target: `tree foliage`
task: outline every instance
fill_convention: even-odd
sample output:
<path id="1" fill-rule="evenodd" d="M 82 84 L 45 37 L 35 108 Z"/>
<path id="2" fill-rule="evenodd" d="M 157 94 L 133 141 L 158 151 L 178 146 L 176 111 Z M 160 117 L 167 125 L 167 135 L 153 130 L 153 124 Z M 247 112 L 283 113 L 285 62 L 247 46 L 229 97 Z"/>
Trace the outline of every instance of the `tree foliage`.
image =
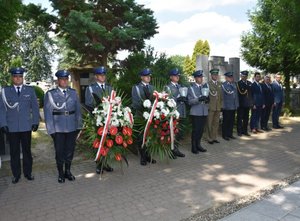
<path id="1" fill-rule="evenodd" d="M 184 62 L 184 66 L 183 71 L 186 76 L 191 76 L 195 69 L 195 66 L 192 60 L 188 54 L 185 58 Z"/>
<path id="2" fill-rule="evenodd" d="M 152 11 L 146 8 L 142 5 L 137 4 L 134 0 L 116 0 L 110 1 L 106 0 L 102 1 L 88 0 L 68 1 L 51 0 L 53 8 L 57 11 L 59 18 L 57 26 L 60 36 L 64 37 L 69 47 L 77 52 L 81 57 L 81 64 L 96 63 L 106 65 L 108 56 L 114 56 L 120 50 L 125 50 L 134 51 L 144 49 L 145 40 L 150 38 L 157 33 L 157 24 Z"/>
<path id="3" fill-rule="evenodd" d="M 284 0 L 259 0 L 256 10 L 249 13 L 249 18 L 252 25 L 252 30 L 242 35 L 241 40 L 242 44 L 241 51 L 242 56 L 247 63 L 252 66 L 272 73 L 281 72 L 285 75 L 286 99 L 286 106 L 289 107 L 290 77 L 291 76 L 299 72 L 300 68 L 299 55 L 299 51 L 295 42 L 290 41 L 290 37 L 288 37 L 283 29 L 281 24 L 285 19 L 286 14 L 279 13 L 282 9 Z M 300 31 L 293 30 L 293 26 L 287 27 L 292 32 L 296 32 Z"/>

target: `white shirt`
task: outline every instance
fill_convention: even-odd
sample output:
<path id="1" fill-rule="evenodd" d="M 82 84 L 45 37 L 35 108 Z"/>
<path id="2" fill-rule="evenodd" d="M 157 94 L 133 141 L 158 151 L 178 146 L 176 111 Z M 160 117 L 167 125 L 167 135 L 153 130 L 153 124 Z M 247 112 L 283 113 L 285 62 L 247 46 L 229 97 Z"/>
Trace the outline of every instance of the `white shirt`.
<path id="1" fill-rule="evenodd" d="M 18 86 L 19 88 L 20 93 L 22 89 L 22 87 L 24 85 L 19 85 L 19 86 L 14 85 L 15 90 L 18 94 Z"/>
<path id="2" fill-rule="evenodd" d="M 98 83 L 96 84 L 98 84 L 100 88 L 102 88 L 102 84 L 104 89 L 105 89 L 105 83 L 96 82 Z"/>

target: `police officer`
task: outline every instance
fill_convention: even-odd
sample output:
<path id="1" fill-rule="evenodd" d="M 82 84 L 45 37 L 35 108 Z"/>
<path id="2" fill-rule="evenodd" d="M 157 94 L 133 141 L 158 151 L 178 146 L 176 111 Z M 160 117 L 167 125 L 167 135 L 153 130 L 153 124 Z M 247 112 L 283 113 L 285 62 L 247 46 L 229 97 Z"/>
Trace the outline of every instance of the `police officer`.
<path id="1" fill-rule="evenodd" d="M 180 115 L 180 120 L 178 121 L 183 121 L 184 118 L 186 118 L 186 109 L 187 97 L 181 96 L 179 90 L 182 86 L 178 83 L 180 78 L 180 73 L 178 68 L 174 68 L 169 72 L 170 82 L 165 88 L 168 93 L 169 93 L 169 97 L 175 100 L 177 105 L 177 111 L 178 111 Z M 179 157 L 185 157 L 185 154 L 181 153 L 178 148 L 178 144 L 177 142 L 174 146 L 173 155 L 174 158 Z M 176 136 L 176 141 L 179 141 L 182 137 L 182 130 L 180 130 L 178 134 Z"/>
<path id="2" fill-rule="evenodd" d="M 207 124 L 208 144 L 219 143 L 217 139 L 218 130 L 219 126 L 220 113 L 222 106 L 223 99 L 222 94 L 221 84 L 218 80 L 219 69 L 213 69 L 209 71 L 211 75 L 211 80 L 208 81 L 209 89 L 210 89 L 209 98 L 210 102 L 209 103 L 208 120 Z"/>
<path id="3" fill-rule="evenodd" d="M 68 86 L 68 78 L 70 74 L 67 70 L 58 70 L 55 75 L 58 79 L 58 87 L 54 89 L 50 90 L 45 94 L 44 105 L 45 122 L 48 134 L 53 138 L 55 150 L 55 155 L 58 172 L 58 183 L 65 183 L 65 178 L 73 182 L 75 179 L 71 172 L 71 164 L 73 157 L 77 135 L 82 126 L 82 119 L 80 106 L 80 102 L 76 91 Z M 65 171 L 62 169 L 65 163 Z"/>
<path id="4" fill-rule="evenodd" d="M 188 102 L 191 106 L 190 113 L 192 124 L 192 134 L 191 141 L 192 145 L 191 152 L 194 154 L 198 154 L 200 150 L 200 152 L 206 152 L 207 150 L 202 147 L 201 144 L 201 140 L 206 122 L 208 113 L 208 106 L 209 100 L 208 93 L 208 85 L 205 83 L 203 83 L 203 70 L 199 70 L 193 73 L 193 74 L 195 81 L 189 88 L 188 91 Z M 203 92 L 205 88 L 207 91 L 207 96 L 204 96 Z"/>
<path id="5" fill-rule="evenodd" d="M 30 86 L 24 85 L 23 80 L 24 68 L 12 68 L 10 72 L 12 76 L 12 81 L 13 85 L 3 88 L 1 93 L 0 108 L 0 124 L 3 132 L 7 133 L 10 146 L 11 166 L 13 175 L 12 182 L 14 184 L 18 182 L 21 176 L 20 149 L 22 146 L 23 160 L 23 169 L 24 177 L 28 180 L 34 180 L 34 176 L 32 174 L 32 165 L 33 161 L 31 151 L 31 135 L 32 131 L 36 131 L 38 129 L 39 121 L 39 109 L 36 95 L 34 89 Z"/>
<path id="6" fill-rule="evenodd" d="M 135 112 L 134 115 L 138 117 L 142 117 L 144 107 L 143 106 L 143 101 L 147 99 L 153 100 L 153 95 L 154 89 L 153 85 L 150 84 L 151 78 L 151 70 L 147 68 L 142 70 L 139 74 L 141 79 L 140 83 L 137 84 L 132 87 L 132 108 Z M 152 161 L 150 155 L 146 152 L 145 147 L 142 147 L 142 141 L 143 131 L 138 138 L 137 144 L 138 144 L 139 151 L 140 155 L 140 164 L 144 166 L 148 163 L 146 162 L 156 163 L 156 162 L 153 158 Z"/>
<path id="7" fill-rule="evenodd" d="M 269 75 L 266 75 L 264 78 L 264 82 L 262 83 L 261 84 L 262 89 L 265 100 L 265 107 L 262 111 L 261 119 L 260 124 L 261 122 L 261 129 L 265 131 L 269 131 L 272 130 L 268 127 L 268 123 L 272 107 L 273 107 L 274 101 L 274 96 L 273 89 L 271 84 L 271 80 Z"/>
<path id="8" fill-rule="evenodd" d="M 250 109 L 252 106 L 251 87 L 252 83 L 251 82 L 247 80 L 249 72 L 245 70 L 245 71 L 240 72 L 241 78 L 237 83 L 237 87 L 239 102 L 239 106 L 237 110 L 237 132 L 238 136 L 246 135 L 247 136 L 251 136 L 248 132 L 249 113 Z"/>
<path id="9" fill-rule="evenodd" d="M 284 98 L 284 93 L 281 81 L 281 76 L 280 74 L 276 74 L 275 79 L 272 83 L 272 86 L 274 94 L 274 102 L 272 116 L 272 120 L 273 128 L 276 129 L 280 129 L 285 128 L 279 124 L 279 118 L 283 104 Z"/>
<path id="10" fill-rule="evenodd" d="M 236 86 L 233 81 L 233 74 L 232 72 L 228 72 L 224 74 L 225 76 L 225 82 L 222 83 L 223 103 L 223 107 L 222 111 L 223 115 L 222 128 L 222 135 L 223 139 L 228 141 L 230 139 L 228 138 L 235 139 L 233 132 L 234 121 L 236 109 L 238 108 L 239 104 L 239 103 Z"/>
<path id="11" fill-rule="evenodd" d="M 253 105 L 251 111 L 250 127 L 253 134 L 254 133 L 261 132 L 263 131 L 259 130 L 259 124 L 262 112 L 262 108 L 263 110 L 265 107 L 265 102 L 264 95 L 262 89 L 262 88 L 259 82 L 261 78 L 261 76 L 259 72 L 256 72 L 254 75 L 254 80 L 252 85 L 251 86 L 251 92 L 253 101 Z"/>
<path id="12" fill-rule="evenodd" d="M 88 109 L 92 112 L 94 108 L 99 104 L 95 98 L 96 95 L 96 99 L 101 99 L 106 96 L 110 96 L 112 90 L 112 86 L 107 83 L 106 80 L 107 69 L 103 66 L 98 67 L 94 68 L 93 73 L 94 71 L 95 82 L 90 85 L 86 88 L 85 95 L 85 104 Z M 96 169 L 96 173 L 100 175 L 101 171 L 102 162 L 100 162 L 99 164 L 98 162 Z M 103 166 L 103 170 L 108 171 L 106 172 L 111 172 L 114 170 L 107 164 Z"/>

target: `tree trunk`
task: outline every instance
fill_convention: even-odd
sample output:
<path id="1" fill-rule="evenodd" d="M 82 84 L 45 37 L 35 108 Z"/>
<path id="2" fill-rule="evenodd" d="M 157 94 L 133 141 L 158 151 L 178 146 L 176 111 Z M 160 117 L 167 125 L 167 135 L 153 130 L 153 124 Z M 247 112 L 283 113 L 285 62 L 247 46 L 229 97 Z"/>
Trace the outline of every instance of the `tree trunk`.
<path id="1" fill-rule="evenodd" d="M 108 55 L 106 52 L 103 52 L 101 57 L 101 61 L 99 62 L 101 62 L 101 66 L 103 66 L 107 67 L 107 63 Z"/>

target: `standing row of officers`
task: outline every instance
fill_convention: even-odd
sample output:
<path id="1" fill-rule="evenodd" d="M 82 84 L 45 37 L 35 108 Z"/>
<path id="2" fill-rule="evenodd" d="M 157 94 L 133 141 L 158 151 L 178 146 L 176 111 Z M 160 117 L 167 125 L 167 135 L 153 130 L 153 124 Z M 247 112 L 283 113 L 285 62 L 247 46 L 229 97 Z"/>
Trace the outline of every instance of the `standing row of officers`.
<path id="1" fill-rule="evenodd" d="M 283 127 L 279 124 L 279 118 L 283 102 L 283 89 L 281 83 L 281 76 L 277 74 L 272 84 L 269 76 L 265 76 L 262 84 L 260 72 L 255 73 L 253 82 L 248 81 L 248 71 L 242 71 L 240 80 L 235 84 L 232 71 L 225 73 L 225 80 L 222 84 L 219 80 L 219 69 L 210 70 L 211 78 L 207 83 L 203 83 L 203 71 L 199 70 L 193 73 L 195 81 L 188 88 L 187 93 L 182 92 L 184 87 L 179 83 L 180 77 L 180 71 L 176 68 L 169 72 L 170 82 L 164 88 L 176 102 L 180 117 L 179 121 L 183 121 L 187 116 L 187 106 L 190 110 L 189 114 L 192 122 L 191 151 L 194 155 L 207 151 L 201 144 L 202 137 L 205 130 L 207 131 L 208 144 L 221 143 L 217 139 L 220 116 L 222 111 L 222 136 L 224 140 L 235 139 L 233 132 L 235 117 L 237 110 L 237 136 L 250 136 L 248 128 L 249 116 L 251 109 L 250 129 L 252 133 L 263 132 L 259 129 L 267 131 L 271 130 L 268 126 L 269 117 L 272 109 L 272 116 L 273 128 L 279 129 Z M 22 147 L 23 159 L 23 175 L 28 180 L 34 180 L 32 173 L 31 132 L 38 129 L 40 116 L 37 98 L 33 88 L 23 84 L 23 75 L 25 71 L 23 68 L 14 68 L 10 70 L 12 78 L 12 86 L 2 88 L 0 99 L 0 127 L 2 132 L 6 133 L 10 146 L 12 178 L 12 183 L 17 183 L 21 176 L 21 169 L 20 150 Z M 48 91 L 45 95 L 44 102 L 44 112 L 47 131 L 53 140 L 55 151 L 55 156 L 58 174 L 58 183 L 64 183 L 66 179 L 74 182 L 75 178 L 71 172 L 71 167 L 77 135 L 82 128 L 82 117 L 80 103 L 76 91 L 68 86 L 70 73 L 64 70 L 60 70 L 55 74 L 58 79 L 57 87 Z M 110 94 L 113 88 L 106 82 L 107 69 L 102 66 L 94 69 L 95 82 L 87 87 L 85 93 L 85 106 L 91 112 L 98 104 L 99 99 Z M 143 100 L 148 99 L 153 100 L 154 87 L 151 83 L 151 69 L 144 69 L 139 74 L 141 81 L 132 87 L 132 109 L 135 116 L 141 117 L 143 113 Z M 140 164 L 156 163 L 142 146 L 141 135 L 135 143 L 137 143 L 140 156 Z M 176 142 L 172 158 L 186 157 L 179 149 L 179 142 Z M 100 168 L 108 172 L 114 171 L 109 165 L 103 165 L 100 161 L 96 167 L 96 172 L 101 173 Z M 183 136 L 181 130 L 177 135 L 176 140 L 180 141 Z"/>

